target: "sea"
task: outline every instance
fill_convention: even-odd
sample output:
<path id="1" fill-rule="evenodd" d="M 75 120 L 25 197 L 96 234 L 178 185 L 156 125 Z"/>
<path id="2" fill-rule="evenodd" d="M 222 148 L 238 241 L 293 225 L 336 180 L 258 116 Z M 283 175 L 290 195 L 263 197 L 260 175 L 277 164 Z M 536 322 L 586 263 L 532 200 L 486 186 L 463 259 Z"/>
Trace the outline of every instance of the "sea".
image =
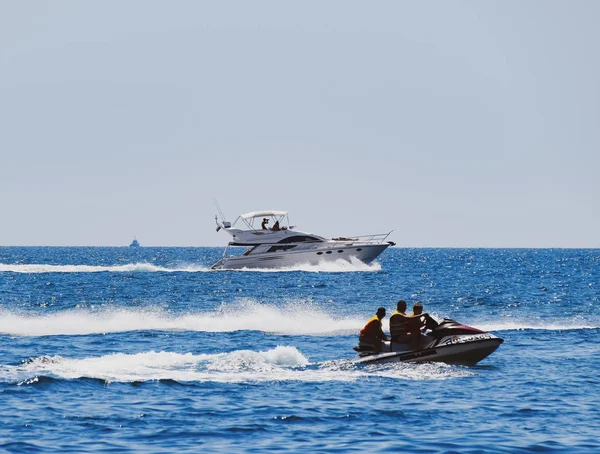
<path id="1" fill-rule="evenodd" d="M 372 264 L 342 262 L 273 270 L 211 271 L 210 266 L 220 258 L 222 248 L 126 247 L 0 247 L 0 452 L 13 453 L 172 453 L 261 453 L 265 452 L 378 453 L 546 453 L 600 452 L 600 249 L 437 249 L 389 248 Z M 380 305 L 392 313 L 398 300 L 419 301 L 437 321 L 448 318 L 491 332 L 505 340 L 498 350 L 474 367 L 438 363 L 354 364 L 358 332 Z"/>

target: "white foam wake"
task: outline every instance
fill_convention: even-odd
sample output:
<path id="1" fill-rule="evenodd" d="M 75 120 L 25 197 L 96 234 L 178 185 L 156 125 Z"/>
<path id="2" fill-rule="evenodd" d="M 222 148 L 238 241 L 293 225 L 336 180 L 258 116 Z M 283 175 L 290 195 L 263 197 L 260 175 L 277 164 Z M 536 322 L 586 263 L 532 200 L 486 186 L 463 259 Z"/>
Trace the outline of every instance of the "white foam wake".
<path id="1" fill-rule="evenodd" d="M 350 257 L 350 261 L 342 259 L 331 261 L 322 261 L 314 265 L 306 263 L 287 267 L 275 268 L 245 268 L 238 270 L 232 270 L 238 272 L 263 272 L 267 273 L 280 272 L 294 272 L 298 271 L 319 273 L 320 272 L 334 273 L 353 272 L 376 272 L 382 269 L 380 264 L 376 262 L 372 262 L 371 264 L 366 264 L 354 257 Z"/>
<path id="2" fill-rule="evenodd" d="M 585 329 L 599 329 L 600 323 L 589 320 L 584 320 L 576 318 L 569 319 L 552 321 L 546 320 L 530 320 L 522 321 L 518 320 L 510 321 L 505 320 L 484 322 L 479 322 L 474 325 L 471 325 L 481 330 L 495 332 L 500 331 L 523 330 L 538 330 L 563 331 Z"/>
<path id="3" fill-rule="evenodd" d="M 456 318 L 457 321 L 465 325 L 473 327 L 483 331 L 493 332 L 502 331 L 525 330 L 548 330 L 552 331 L 561 330 L 596 329 L 600 328 L 600 321 L 597 317 L 591 316 L 586 318 L 577 316 L 553 319 L 530 318 L 510 317 L 501 317 L 492 321 L 485 316 L 480 319 Z M 444 317 L 434 312 L 429 313 L 440 323 Z M 448 318 L 454 319 L 454 316 Z"/>
<path id="4" fill-rule="evenodd" d="M 195 264 L 190 264 L 169 268 L 141 262 L 121 265 L 63 265 L 41 264 L 0 264 L 0 273 L 8 272 L 32 274 L 47 273 L 89 273 L 112 272 L 116 273 L 147 272 L 202 272 L 213 271 L 208 267 Z M 375 272 L 381 270 L 381 265 L 375 262 L 368 265 L 352 257 L 350 262 L 343 260 L 339 260 L 332 262 L 322 262 L 317 265 L 299 264 L 291 267 L 256 269 L 248 269 L 234 270 L 238 272 L 263 272 L 267 273 L 282 272 L 295 272 L 299 271 L 310 272 L 327 272 L 331 273 L 352 272 Z"/>
<path id="5" fill-rule="evenodd" d="M 14 313 L 0 310 L 0 333 L 22 336 L 82 335 L 149 330 L 172 331 L 225 332 L 247 330 L 266 331 L 271 333 L 301 335 L 346 334 L 355 334 L 365 322 L 359 318 L 334 316 L 309 300 L 294 300 L 276 304 L 267 304 L 258 302 L 252 299 L 243 299 L 230 303 L 224 303 L 212 312 L 191 312 L 180 314 L 169 313 L 160 308 L 135 309 L 105 308 L 98 310 L 83 308 L 53 313 L 47 315 Z"/>
<path id="6" fill-rule="evenodd" d="M 132 264 L 105 266 L 83 265 L 61 265 L 39 264 L 0 264 L 0 272 L 29 273 L 27 274 L 46 273 L 88 273 L 111 272 L 122 272 L 126 273 L 137 272 L 203 272 L 208 271 L 208 268 L 197 265 L 188 265 L 172 268 L 167 268 L 158 266 L 148 263 L 136 263 Z"/>
<path id="7" fill-rule="evenodd" d="M 463 369 L 445 365 L 415 365 L 401 364 L 362 367 L 345 360 L 333 361 L 321 364 L 310 364 L 308 359 L 293 346 L 279 346 L 267 351 L 238 350 L 229 353 L 201 354 L 150 351 L 133 354 L 114 353 L 102 356 L 77 359 L 54 356 L 44 356 L 30 359 L 18 366 L 0 365 L 0 382 L 16 383 L 23 385 L 36 383 L 39 377 L 70 380 L 84 378 L 103 380 L 107 382 L 140 382 L 160 380 L 171 380 L 179 382 L 225 382 L 229 383 L 279 381 L 325 382 L 330 381 L 353 381 L 364 378 L 379 377 L 415 380 L 435 380 L 452 378 L 474 374 Z"/>
<path id="8" fill-rule="evenodd" d="M 356 335 L 369 317 L 356 314 L 340 315 L 326 305 L 315 303 L 311 300 L 290 300 L 265 303 L 248 298 L 225 303 L 210 312 L 196 312 L 174 313 L 155 307 L 130 309 L 107 307 L 97 309 L 93 306 L 46 314 L 13 312 L 0 309 L 0 334 L 23 336 L 84 335 L 140 331 L 181 331 L 214 332 L 257 331 L 289 335 Z M 562 330 L 595 329 L 600 327 L 600 320 L 573 317 L 554 320 L 537 320 L 501 319 L 493 321 L 458 319 L 462 323 L 486 331 L 494 332 L 516 330 Z M 383 324 L 385 332 L 390 331 L 387 317 Z M 442 318 L 433 314 L 438 321 Z"/>

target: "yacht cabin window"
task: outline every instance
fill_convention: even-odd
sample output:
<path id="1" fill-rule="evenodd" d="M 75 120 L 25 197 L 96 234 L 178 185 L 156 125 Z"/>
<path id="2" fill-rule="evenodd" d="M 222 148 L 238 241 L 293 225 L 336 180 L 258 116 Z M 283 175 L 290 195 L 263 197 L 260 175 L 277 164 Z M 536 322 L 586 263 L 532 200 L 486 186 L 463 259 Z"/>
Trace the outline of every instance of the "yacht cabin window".
<path id="1" fill-rule="evenodd" d="M 294 235 L 296 236 L 287 237 L 279 241 L 278 240 L 278 244 L 290 243 L 309 242 L 323 242 L 323 240 L 319 238 L 311 236 L 303 235 Z"/>

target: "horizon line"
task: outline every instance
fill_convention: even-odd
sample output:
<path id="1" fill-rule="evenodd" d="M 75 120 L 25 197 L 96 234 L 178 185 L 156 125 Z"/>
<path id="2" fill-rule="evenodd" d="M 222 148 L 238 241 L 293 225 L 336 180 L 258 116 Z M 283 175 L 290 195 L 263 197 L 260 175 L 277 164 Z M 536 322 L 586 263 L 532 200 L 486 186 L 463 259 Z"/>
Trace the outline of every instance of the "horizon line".
<path id="1" fill-rule="evenodd" d="M 587 249 L 589 250 L 600 249 L 600 246 L 400 246 L 396 245 L 388 247 L 391 249 Z M 154 248 L 223 248 L 226 246 L 209 246 L 187 245 L 169 246 L 171 245 L 149 245 L 133 247 L 129 245 L 38 245 L 34 244 L 32 245 L 0 245 L 0 248 L 8 248 L 15 247 L 30 248 L 39 247 L 58 248 L 62 247 L 69 248 L 129 248 L 133 249 Z"/>

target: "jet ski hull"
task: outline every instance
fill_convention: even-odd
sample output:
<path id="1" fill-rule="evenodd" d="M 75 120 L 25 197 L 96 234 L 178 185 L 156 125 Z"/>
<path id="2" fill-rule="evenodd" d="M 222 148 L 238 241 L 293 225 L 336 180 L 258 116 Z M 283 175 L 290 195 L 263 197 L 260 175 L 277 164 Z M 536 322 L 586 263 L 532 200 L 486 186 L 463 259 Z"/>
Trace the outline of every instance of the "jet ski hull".
<path id="1" fill-rule="evenodd" d="M 439 345 L 419 350 L 397 351 L 387 352 L 383 351 L 378 354 L 368 354 L 359 358 L 354 361 L 356 363 L 379 363 L 402 362 L 412 363 L 421 362 L 442 362 L 450 364 L 471 365 L 476 364 L 494 352 L 504 340 L 490 334 L 491 338 L 475 340 L 467 342 L 454 344 Z"/>
<path id="2" fill-rule="evenodd" d="M 420 348 L 412 350 L 410 344 L 386 341 L 381 343 L 379 353 L 375 353 L 372 346 L 360 346 L 353 348 L 359 352 L 359 356 L 354 362 L 359 363 L 419 362 L 442 362 L 451 364 L 474 365 L 491 354 L 503 343 L 503 339 L 492 334 L 469 326 L 463 325 L 451 319 L 444 319 L 442 323 L 438 324 L 429 334 L 420 336 Z"/>

